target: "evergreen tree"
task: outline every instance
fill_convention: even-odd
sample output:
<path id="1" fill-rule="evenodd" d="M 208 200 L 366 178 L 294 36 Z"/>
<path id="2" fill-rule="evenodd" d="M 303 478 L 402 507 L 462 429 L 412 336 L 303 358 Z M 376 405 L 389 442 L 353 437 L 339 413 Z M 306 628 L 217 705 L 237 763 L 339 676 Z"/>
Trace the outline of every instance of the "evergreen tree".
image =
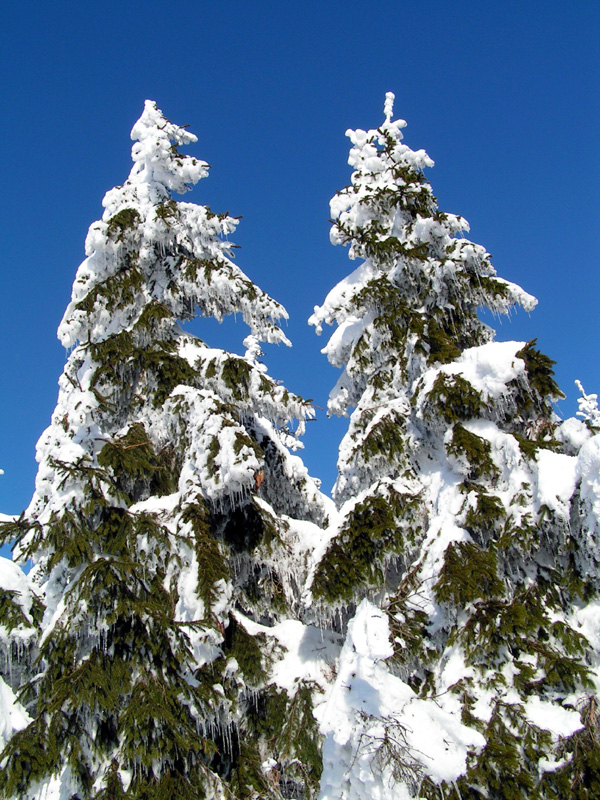
<path id="1" fill-rule="evenodd" d="M 478 308 L 505 315 L 516 303 L 530 311 L 537 301 L 517 286 L 498 277 L 484 248 L 464 238 L 466 220 L 440 211 L 422 169 L 434 164 L 423 150 L 414 151 L 402 143 L 403 120 L 392 121 L 393 95 L 388 93 L 380 129 L 348 131 L 353 182 L 332 199 L 332 243 L 345 245 L 361 265 L 333 289 L 311 318 L 319 333 L 324 322 L 338 326 L 323 352 L 344 371 L 330 397 L 329 411 L 352 416 L 341 446 L 334 495 L 341 511 L 338 529 L 313 573 L 311 588 L 314 605 L 344 626 L 346 639 L 332 693 L 319 719 L 325 736 L 323 797 L 434 798 L 600 798 L 600 717 L 597 711 L 600 486 L 598 480 L 600 437 L 575 419 L 561 424 L 550 401 L 562 396 L 553 378 L 552 361 L 537 349 L 535 341 L 494 343 L 494 332 L 477 317 Z"/>
<path id="2" fill-rule="evenodd" d="M 268 635 L 281 621 L 294 624 L 300 608 L 302 576 L 308 562 L 299 538 L 325 520 L 325 503 L 299 458 L 289 454 L 313 409 L 268 376 L 259 360 L 261 341 L 288 343 L 277 323 L 287 312 L 253 283 L 229 258 L 236 220 L 205 207 L 173 200 L 208 173 L 208 164 L 178 151 L 197 137 L 168 121 L 150 100 L 132 131 L 134 165 L 127 181 L 106 194 L 102 219 L 92 225 L 58 338 L 70 351 L 51 424 L 38 443 L 39 470 L 33 502 L 17 521 L 3 525 L 3 540 L 17 539 L 18 557 L 35 562 L 30 579 L 45 603 L 35 675 L 19 692 L 32 721 L 12 736 L 1 756 L 0 797 L 37 798 L 172 800 L 178 798 L 282 796 L 308 796 L 318 781 L 320 764 L 312 705 L 312 687 L 300 679 L 284 692 L 269 672 L 286 649 L 277 637 Z M 179 327 L 198 314 L 218 318 L 238 311 L 250 329 L 244 357 L 212 348 Z M 2 624 L 15 612 L 0 609 Z M 26 613 L 28 625 L 39 617 Z"/>

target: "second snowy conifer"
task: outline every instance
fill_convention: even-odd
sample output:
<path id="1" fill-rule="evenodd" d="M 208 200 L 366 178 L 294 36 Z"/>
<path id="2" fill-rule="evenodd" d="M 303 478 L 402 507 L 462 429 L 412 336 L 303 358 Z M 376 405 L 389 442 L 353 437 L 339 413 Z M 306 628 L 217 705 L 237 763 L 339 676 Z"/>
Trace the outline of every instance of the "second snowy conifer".
<path id="1" fill-rule="evenodd" d="M 478 308 L 505 315 L 516 303 L 529 311 L 537 302 L 519 287 L 498 277 L 484 248 L 465 239 L 466 220 L 440 211 L 422 169 L 433 165 L 425 151 L 413 151 L 402 142 L 403 120 L 392 121 L 393 95 L 388 94 L 380 129 L 348 131 L 353 183 L 332 199 L 332 243 L 350 245 L 349 256 L 362 260 L 358 268 L 336 286 L 310 319 L 319 333 L 324 322 L 338 326 L 324 350 L 331 362 L 344 370 L 329 400 L 331 413 L 351 413 L 349 429 L 341 445 L 335 494 L 342 515 L 338 530 L 316 568 L 311 586 L 314 604 L 333 619 L 350 620 L 338 676 L 339 698 L 349 695 L 343 716 L 322 716 L 322 732 L 326 734 L 323 790 L 328 796 L 398 798 L 582 798 L 600 779 L 599 722 L 594 694 L 598 685 L 598 528 L 593 508 L 599 508 L 593 473 L 598 463 L 599 439 L 575 419 L 561 424 L 550 401 L 561 397 L 549 359 L 531 342 L 493 343 L 494 332 L 478 318 Z M 383 631 L 380 608 L 387 612 L 387 628 Z"/>

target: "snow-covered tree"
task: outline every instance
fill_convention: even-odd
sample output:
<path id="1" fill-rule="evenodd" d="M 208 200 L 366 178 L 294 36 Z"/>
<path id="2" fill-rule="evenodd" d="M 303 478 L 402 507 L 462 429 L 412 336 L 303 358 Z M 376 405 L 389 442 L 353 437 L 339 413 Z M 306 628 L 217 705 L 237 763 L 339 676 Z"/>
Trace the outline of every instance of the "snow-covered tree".
<path id="1" fill-rule="evenodd" d="M 352 182 L 331 200 L 332 243 L 349 245 L 349 255 L 361 264 L 334 288 L 310 319 L 320 333 L 323 323 L 338 325 L 323 351 L 343 372 L 329 399 L 329 412 L 350 415 L 349 429 L 341 444 L 334 496 L 340 508 L 340 524 L 314 571 L 311 587 L 313 604 L 347 631 L 337 676 L 326 706 L 317 711 L 325 741 L 322 798 L 367 798 L 583 798 L 600 797 L 600 717 L 597 710 L 599 634 L 599 438 L 576 419 L 561 424 L 550 401 L 562 396 L 553 378 L 552 361 L 537 349 L 535 341 L 494 343 L 494 332 L 478 318 L 478 308 L 505 315 L 517 304 L 530 311 L 537 301 L 516 285 L 497 276 L 485 249 L 463 237 L 469 226 L 462 217 L 441 212 L 422 170 L 434 164 L 423 150 L 413 151 L 402 142 L 403 120 L 393 121 L 393 94 L 386 95 L 383 123 L 379 129 L 349 131 Z"/>
<path id="2" fill-rule="evenodd" d="M 33 502 L 18 520 L 3 525 L 3 539 L 17 539 L 17 556 L 34 561 L 30 582 L 44 602 L 36 675 L 18 695 L 32 721 L 12 735 L 1 757 L 0 796 L 7 798 L 94 798 L 98 800 L 281 796 L 308 796 L 320 777 L 318 738 L 311 710 L 312 686 L 301 677 L 284 688 L 270 673 L 287 650 L 280 631 L 297 622 L 309 542 L 326 516 L 326 504 L 299 458 L 290 454 L 312 407 L 269 377 L 260 361 L 260 341 L 288 343 L 277 323 L 287 312 L 253 283 L 230 259 L 235 219 L 202 206 L 173 200 L 208 173 L 208 164 L 179 151 L 197 137 L 169 122 L 150 100 L 132 131 L 134 165 L 126 183 L 106 193 L 102 219 L 91 226 L 70 302 L 59 328 L 59 339 L 71 352 L 61 378 L 57 409 L 37 448 L 39 469 Z M 243 357 L 210 347 L 179 327 L 199 314 L 220 319 L 237 311 L 250 329 Z M 9 616 L 0 608 L 0 623 L 20 612 L 27 624 L 40 622 L 32 611 L 12 604 Z"/>

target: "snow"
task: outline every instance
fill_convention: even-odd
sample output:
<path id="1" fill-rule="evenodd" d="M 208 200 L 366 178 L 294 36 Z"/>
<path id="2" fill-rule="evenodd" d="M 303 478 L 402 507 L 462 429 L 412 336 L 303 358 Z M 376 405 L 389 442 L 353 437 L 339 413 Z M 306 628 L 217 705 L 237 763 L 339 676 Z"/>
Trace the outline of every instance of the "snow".
<path id="1" fill-rule="evenodd" d="M 5 662 L 7 669 L 6 675 L 0 674 L 0 752 L 14 732 L 23 728 L 29 723 L 30 719 L 24 707 L 19 703 L 13 690 L 8 682 L 15 686 L 16 680 L 13 674 L 13 657 L 14 649 L 20 652 L 36 634 L 33 627 L 18 626 L 10 631 L 0 623 L 0 666 Z M 20 606 L 26 618 L 31 622 L 30 616 L 33 594 L 29 579 L 17 565 L 8 559 L 0 557 L 0 596 L 5 592 L 15 592 L 11 599 Z M 0 514 L 0 521 L 10 521 L 12 517 Z M 16 675 L 19 676 L 18 663 L 14 663 Z"/>
<path id="2" fill-rule="evenodd" d="M 131 133 L 131 139 L 139 141 L 132 149 L 132 158 L 135 165 L 133 173 L 138 179 L 138 184 L 147 186 L 150 192 L 155 184 L 163 185 L 172 191 L 183 193 L 200 179 L 208 175 L 208 166 L 205 162 L 187 157 L 182 157 L 175 163 L 171 156 L 171 146 L 173 142 L 178 146 L 197 142 L 197 136 L 165 120 L 164 116 L 154 101 L 146 100 L 143 114 L 133 127 Z"/>
<path id="3" fill-rule="evenodd" d="M 555 741 L 562 737 L 568 737 L 583 726 L 578 712 L 544 700 L 538 696 L 532 695 L 528 699 L 525 705 L 525 712 L 529 720 L 535 725 L 552 733 Z"/>
<path id="4" fill-rule="evenodd" d="M 308 320 L 309 324 L 315 326 L 315 331 L 319 336 L 322 332 L 322 323 L 332 324 L 338 310 L 344 306 L 351 298 L 355 292 L 377 274 L 377 270 L 368 262 L 364 262 L 346 277 L 339 282 L 328 294 L 322 306 L 315 306 L 313 314 Z M 336 197 L 330 203 L 335 203 Z M 331 209 L 333 215 L 334 211 L 333 205 Z"/>
<path id="5" fill-rule="evenodd" d="M 410 779 L 400 784 L 392 777 L 392 764 L 388 762 L 388 748 L 406 763 L 413 764 L 414 782 L 418 786 L 422 772 L 418 764 L 423 763 L 427 772 L 435 782 L 453 781 L 464 771 L 469 748 L 485 744 L 482 735 L 462 724 L 457 716 L 444 710 L 433 700 L 420 700 L 410 687 L 387 670 L 384 662 L 392 653 L 388 620 L 383 612 L 365 599 L 361 603 L 348 627 L 348 631 L 339 661 L 337 678 L 324 702 L 314 710 L 324 737 L 324 774 L 321 785 L 320 800 L 331 800 L 343 797 L 347 800 L 362 800 L 367 797 L 389 800 L 416 796 L 409 791 Z"/>
<path id="6" fill-rule="evenodd" d="M 577 468 L 581 482 L 581 491 L 582 499 L 588 502 L 591 507 L 593 517 L 596 519 L 600 518 L 600 433 L 585 442 L 582 446 L 577 461 Z"/>
<path id="7" fill-rule="evenodd" d="M 548 450 L 540 449 L 537 455 L 537 476 L 538 486 L 537 497 L 540 505 L 545 505 L 567 517 L 569 513 L 568 502 L 576 489 L 578 474 L 578 459 Z"/>
<path id="8" fill-rule="evenodd" d="M 18 702 L 14 693 L 0 676 L 0 753 L 14 732 L 26 727 L 30 720 L 29 716 L 20 703 Z"/>
<path id="9" fill-rule="evenodd" d="M 600 599 L 596 599 L 591 601 L 585 605 L 574 610 L 572 616 L 574 627 L 582 633 L 590 643 L 591 647 L 596 653 L 600 653 Z M 600 691 L 600 675 L 596 674 L 597 691 Z"/>
<path id="10" fill-rule="evenodd" d="M 600 527 L 599 523 L 600 517 L 600 433 L 585 441 L 580 450 L 577 460 L 577 473 L 580 480 L 580 492 L 588 533 L 588 548 L 597 557 L 599 547 Z"/>
<path id="11" fill-rule="evenodd" d="M 11 592 L 15 592 L 14 600 L 20 605 L 26 617 L 31 621 L 31 608 L 33 600 L 33 592 L 30 579 L 17 564 L 10 560 L 0 556 L 0 591 Z M 19 636 L 27 638 L 31 636 L 32 630 L 27 631 L 12 631 L 11 637 Z M 6 643 L 8 635 L 4 627 L 0 623 L 0 645 L 3 641 Z"/>
<path id="12" fill-rule="evenodd" d="M 579 409 L 576 415 L 581 417 L 594 427 L 600 427 L 600 410 L 598 407 L 598 396 L 596 393 L 590 394 L 586 394 L 580 381 L 576 380 L 575 382 L 582 396 L 578 400 Z"/>
<path id="13" fill-rule="evenodd" d="M 385 98 L 384 111 L 384 115 L 386 118 L 386 122 L 390 122 L 393 115 L 393 107 L 395 96 L 393 92 L 387 92 Z"/>
<path id="14" fill-rule="evenodd" d="M 327 344 L 321 351 L 323 354 L 327 355 L 331 364 L 338 367 L 342 366 L 347 359 L 351 350 L 367 328 L 369 328 L 373 321 L 373 315 L 369 314 L 361 318 L 350 314 L 337 328 L 331 336 Z"/>
<path id="15" fill-rule="evenodd" d="M 568 419 L 561 423 L 555 432 L 555 438 L 559 441 L 563 442 L 572 452 L 572 454 L 577 454 L 583 445 L 592 435 L 590 431 L 583 422 L 573 417 Z"/>
<path id="16" fill-rule="evenodd" d="M 292 695 L 301 681 L 314 683 L 323 690 L 327 687 L 329 676 L 340 650 L 339 637 L 331 632 L 326 632 L 314 626 L 306 625 L 298 620 L 289 619 L 271 627 L 262 626 L 243 616 L 240 612 L 236 612 L 236 616 L 250 634 L 262 633 L 275 638 L 284 649 L 284 653 L 275 664 L 271 676 L 274 684 Z"/>
<path id="17" fill-rule="evenodd" d="M 476 347 L 467 349 L 453 362 L 427 370 L 422 377 L 424 395 L 430 390 L 439 374 L 454 375 L 459 375 L 469 382 L 475 390 L 482 393 L 486 398 L 496 399 L 506 392 L 506 384 L 522 375 L 525 370 L 525 362 L 515 354 L 525 346 L 524 342 L 506 342 L 492 342 Z"/>

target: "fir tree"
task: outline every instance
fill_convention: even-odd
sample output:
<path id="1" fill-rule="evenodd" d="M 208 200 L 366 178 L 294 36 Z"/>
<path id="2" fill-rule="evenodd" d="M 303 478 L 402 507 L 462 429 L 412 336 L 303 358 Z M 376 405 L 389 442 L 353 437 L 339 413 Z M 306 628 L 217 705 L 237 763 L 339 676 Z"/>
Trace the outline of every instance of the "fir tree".
<path id="1" fill-rule="evenodd" d="M 498 277 L 484 248 L 464 238 L 465 219 L 440 211 L 422 169 L 434 164 L 423 150 L 414 151 L 402 143 L 403 120 L 392 121 L 393 95 L 388 93 L 380 129 L 348 131 L 353 182 L 332 199 L 332 243 L 349 245 L 349 255 L 362 263 L 333 289 L 311 318 L 319 333 L 324 322 L 338 326 L 323 352 L 344 371 L 330 397 L 329 411 L 352 416 L 341 446 L 334 494 L 341 511 L 338 530 L 314 571 L 311 587 L 314 604 L 335 620 L 351 620 L 328 711 L 320 716 L 325 742 L 323 796 L 352 798 L 527 798 L 600 797 L 600 731 L 595 694 L 598 684 L 598 482 L 600 438 L 575 419 L 561 425 L 550 401 L 562 396 L 553 378 L 552 361 L 531 342 L 494 343 L 494 332 L 477 317 L 478 308 L 505 315 L 516 303 L 530 311 L 537 302 L 521 288 Z"/>
<path id="2" fill-rule="evenodd" d="M 301 680 L 284 692 L 270 678 L 270 668 L 286 649 L 269 630 L 299 616 L 301 580 L 307 561 L 294 520 L 304 520 L 302 530 L 324 521 L 325 503 L 298 457 L 289 455 L 312 407 L 269 377 L 259 360 L 261 341 L 288 343 L 277 323 L 287 312 L 253 283 L 230 259 L 235 218 L 173 199 L 208 174 L 208 164 L 179 151 L 197 137 L 168 121 L 150 100 L 132 131 L 134 166 L 126 182 L 106 194 L 102 219 L 91 226 L 86 243 L 87 257 L 77 272 L 71 301 L 59 328 L 59 339 L 70 351 L 51 424 L 38 443 L 39 470 L 34 498 L 19 520 L 3 525 L 3 540 L 17 539 L 18 557 L 35 562 L 30 579 L 46 605 L 42 621 L 27 611 L 23 624 L 42 623 L 35 674 L 18 695 L 32 720 L 11 737 L 1 756 L 0 797 L 13 798 L 56 797 L 100 800 L 279 796 L 310 796 L 321 772 L 310 685 Z M 221 318 L 238 311 L 250 329 L 244 357 L 209 347 L 179 326 L 199 314 Z M 4 593 L 1 623 L 24 614 Z M 302 727 L 305 740 L 295 737 L 295 726 Z"/>

